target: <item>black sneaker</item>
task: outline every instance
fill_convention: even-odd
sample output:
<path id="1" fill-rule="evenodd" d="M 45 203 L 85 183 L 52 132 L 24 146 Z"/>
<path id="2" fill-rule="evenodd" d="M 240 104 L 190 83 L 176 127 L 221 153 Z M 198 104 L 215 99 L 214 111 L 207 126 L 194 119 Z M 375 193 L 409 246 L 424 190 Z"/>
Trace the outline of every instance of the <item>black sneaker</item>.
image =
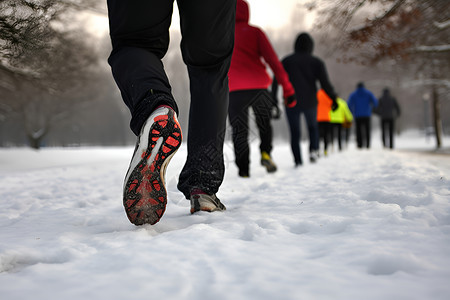
<path id="1" fill-rule="evenodd" d="M 154 224 L 158 222 L 164 213 L 167 202 L 167 193 L 165 187 L 165 173 L 167 165 L 172 157 L 181 145 L 182 137 L 182 132 L 174 111 L 168 107 L 160 107 L 154 111 L 143 126 L 139 135 L 136 146 L 124 183 L 124 187 L 123 202 L 127 216 L 131 223 L 136 225 L 149 224 Z"/>
<path id="2" fill-rule="evenodd" d="M 238 175 L 241 177 L 245 178 L 249 178 L 250 176 L 248 171 L 239 170 Z"/>
<path id="3" fill-rule="evenodd" d="M 191 211 L 190 209 L 191 214 L 192 214 L 199 211 L 205 211 L 209 212 L 222 211 L 226 210 L 226 208 L 220 201 L 216 196 L 215 194 L 211 195 L 206 194 L 201 191 L 195 191 L 191 193 L 190 201 L 191 203 Z"/>

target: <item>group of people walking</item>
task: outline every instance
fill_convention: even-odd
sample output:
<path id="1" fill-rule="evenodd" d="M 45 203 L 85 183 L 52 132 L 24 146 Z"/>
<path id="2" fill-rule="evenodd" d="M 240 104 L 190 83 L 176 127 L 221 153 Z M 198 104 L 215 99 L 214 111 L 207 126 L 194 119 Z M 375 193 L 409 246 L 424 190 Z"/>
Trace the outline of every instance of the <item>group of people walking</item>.
<path id="1" fill-rule="evenodd" d="M 374 94 L 365 87 L 363 82 L 359 82 L 355 91 L 350 94 L 348 101 L 348 105 L 355 117 L 356 129 L 356 139 L 358 148 L 370 148 L 371 144 L 371 119 L 372 113 L 379 115 L 381 119 L 382 142 L 384 147 L 394 149 L 394 142 L 393 138 L 394 134 L 394 121 L 401 113 L 399 105 L 396 99 L 391 94 L 389 89 L 385 88 L 382 95 L 378 100 L 374 95 Z"/>
<path id="2" fill-rule="evenodd" d="M 253 110 L 260 137 L 261 164 L 270 174 L 278 169 L 271 157 L 273 134 L 271 122 L 274 109 L 279 113 L 277 98 L 278 85 L 282 85 L 285 110 L 291 135 L 291 146 L 295 166 L 303 164 L 300 145 L 301 129 L 300 117 L 304 114 L 309 134 L 309 160 L 314 163 L 319 155 L 319 132 L 345 128 L 352 122 L 344 101 L 338 97 L 329 79 L 324 62 L 313 54 L 314 41 L 308 33 L 301 33 L 295 41 L 295 52 L 280 61 L 265 33 L 259 28 L 249 24 L 249 5 L 243 0 L 199 0 L 193 1 L 177 0 L 182 38 L 181 52 L 189 74 L 191 100 L 190 104 L 187 147 L 187 158 L 179 177 L 178 188 L 190 203 L 190 212 L 206 211 L 211 212 L 227 210 L 217 196 L 225 172 L 223 150 L 227 116 L 231 125 L 236 164 L 239 170 L 238 176 L 250 177 L 249 118 L 249 108 Z M 183 133 L 177 120 L 178 110 L 162 60 L 168 49 L 170 27 L 174 1 L 148 0 L 125 1 L 107 0 L 112 50 L 108 60 L 113 75 L 124 101 L 131 113 L 130 129 L 137 135 L 136 147 L 126 174 L 123 189 L 123 203 L 128 219 L 136 225 L 157 223 L 163 215 L 167 204 L 167 192 L 165 186 L 165 171 L 170 160 L 181 145 Z M 362 85 L 349 99 L 349 106 L 356 120 L 357 132 L 361 132 L 361 139 L 369 126 L 358 99 L 361 94 L 367 95 Z M 318 126 L 318 92 L 327 96 L 327 103 L 322 104 L 329 109 L 329 122 L 340 126 Z M 366 100 L 376 107 L 377 99 L 368 95 Z M 273 81 L 266 70 L 266 64 L 270 67 L 274 75 Z M 386 116 L 386 128 L 392 128 L 392 123 Z M 381 98 L 379 108 L 384 105 Z M 321 92 L 316 88 L 320 84 Z"/>
<path id="3" fill-rule="evenodd" d="M 319 156 L 320 140 L 324 145 L 324 154 L 327 154 L 328 147 L 336 135 L 339 149 L 343 147 L 342 136 L 346 134 L 348 140 L 349 130 L 355 114 L 357 142 L 359 148 L 370 147 L 370 114 L 378 102 L 371 92 L 364 88 L 363 83 L 359 83 L 356 91 L 350 95 L 348 103 L 337 95 L 329 79 L 324 61 L 313 55 L 314 41 L 308 33 L 300 33 L 295 42 L 295 51 L 280 62 L 268 39 L 262 30 L 249 24 L 249 7 L 245 1 L 238 0 L 236 12 L 235 44 L 229 72 L 230 95 L 229 114 L 236 162 L 239 176 L 246 177 L 250 176 L 250 151 L 248 139 L 249 129 L 249 107 L 253 110 L 260 140 L 261 164 L 266 167 L 268 172 L 276 172 L 276 166 L 271 157 L 273 131 L 271 124 L 271 106 L 277 106 L 278 85 L 282 86 L 286 115 L 290 131 L 290 140 L 295 166 L 303 165 L 300 143 L 302 131 L 301 124 L 301 115 L 305 117 L 309 138 L 309 162 L 316 162 Z M 268 64 L 274 74 L 273 80 L 269 78 L 264 61 Z M 387 122 L 385 127 L 394 130 L 389 125 L 394 123 Z M 271 81 L 271 94 L 267 93 Z M 383 102 L 391 101 L 386 96 Z M 320 85 L 319 91 L 316 84 Z"/>

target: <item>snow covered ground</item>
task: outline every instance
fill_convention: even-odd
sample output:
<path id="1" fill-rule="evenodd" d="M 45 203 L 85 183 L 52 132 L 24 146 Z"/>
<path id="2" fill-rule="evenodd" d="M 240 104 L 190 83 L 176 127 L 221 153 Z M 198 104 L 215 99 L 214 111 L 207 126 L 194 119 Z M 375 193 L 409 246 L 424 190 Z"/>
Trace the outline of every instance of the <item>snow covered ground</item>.
<path id="1" fill-rule="evenodd" d="M 306 162 L 302 168 L 293 169 L 291 151 L 286 143 L 275 145 L 273 156 L 280 169 L 276 174 L 267 174 L 259 164 L 257 144 L 252 144 L 252 178 L 238 178 L 230 143 L 225 144 L 227 173 L 219 197 L 227 207 L 227 212 L 189 214 L 189 204 L 176 189 L 177 177 L 185 159 L 186 149 L 184 144 L 170 164 L 167 174 L 169 201 L 164 218 L 154 226 L 135 226 L 129 223 L 122 208 L 121 192 L 122 182 L 133 148 L 44 149 L 38 152 L 28 149 L 0 149 L 0 299 L 234 299 L 331 299 L 398 300 L 425 299 L 442 300 L 450 298 L 450 155 L 432 152 L 433 140 L 426 144 L 424 136 L 403 135 L 398 138 L 396 151 L 383 150 L 375 133 L 372 150 L 356 150 L 353 142 L 345 152 L 334 152 L 313 165 Z M 448 137 L 443 146 L 450 145 Z"/>

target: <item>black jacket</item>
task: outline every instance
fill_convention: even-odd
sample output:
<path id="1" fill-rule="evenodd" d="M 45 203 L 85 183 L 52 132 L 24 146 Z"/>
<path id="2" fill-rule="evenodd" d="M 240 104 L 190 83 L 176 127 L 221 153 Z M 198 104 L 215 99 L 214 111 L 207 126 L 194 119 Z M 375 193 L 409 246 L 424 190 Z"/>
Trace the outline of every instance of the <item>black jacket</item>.
<path id="1" fill-rule="evenodd" d="M 317 98 L 316 96 L 318 88 L 316 83 L 319 81 L 321 86 L 330 97 L 331 99 L 336 100 L 337 96 L 329 80 L 324 62 L 320 59 L 312 55 L 314 43 L 310 35 L 306 33 L 302 33 L 297 38 L 295 45 L 295 53 L 283 58 L 282 63 L 289 77 L 290 81 L 294 87 L 297 101 L 297 107 L 301 109 L 309 109 L 317 106 Z M 272 94 L 276 95 L 278 83 L 274 80 L 272 87 Z"/>
<path id="2" fill-rule="evenodd" d="M 397 101 L 390 93 L 389 89 L 384 89 L 383 94 L 379 99 L 379 103 L 377 109 L 376 107 L 375 113 L 379 115 L 382 119 L 394 119 L 400 115 L 400 108 Z"/>

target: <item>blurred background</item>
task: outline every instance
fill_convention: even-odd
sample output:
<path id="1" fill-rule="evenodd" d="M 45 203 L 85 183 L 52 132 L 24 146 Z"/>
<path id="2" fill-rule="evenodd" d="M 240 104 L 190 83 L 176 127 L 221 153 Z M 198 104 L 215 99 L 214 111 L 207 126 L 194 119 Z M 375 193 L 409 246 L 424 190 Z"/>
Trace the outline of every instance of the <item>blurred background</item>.
<path id="1" fill-rule="evenodd" d="M 130 115 L 113 80 L 107 61 L 111 47 L 108 32 L 106 1 L 89 0 L 0 0 L 0 147 L 15 147 L 20 146 L 36 148 L 54 146 L 115 146 L 134 145 L 135 139 L 129 128 Z M 441 147 L 443 134 L 450 132 L 450 0 L 338 0 L 334 1 L 282 0 L 248 0 L 250 7 L 250 23 L 262 28 L 272 43 L 280 59 L 293 52 L 295 38 L 301 32 L 309 32 L 315 39 L 314 54 L 325 61 L 331 81 L 341 98 L 346 99 L 360 80 L 378 97 L 387 86 L 399 102 L 403 112 L 397 123 L 397 134 L 410 129 L 417 130 L 432 138 L 436 147 Z M 172 85 L 173 93 L 179 104 L 180 112 L 179 120 L 183 128 L 188 128 L 189 88 L 187 72 L 179 49 L 181 38 L 175 2 L 169 50 L 164 59 L 165 68 Z M 288 139 L 289 132 L 284 118 L 273 123 L 275 139 Z"/>

